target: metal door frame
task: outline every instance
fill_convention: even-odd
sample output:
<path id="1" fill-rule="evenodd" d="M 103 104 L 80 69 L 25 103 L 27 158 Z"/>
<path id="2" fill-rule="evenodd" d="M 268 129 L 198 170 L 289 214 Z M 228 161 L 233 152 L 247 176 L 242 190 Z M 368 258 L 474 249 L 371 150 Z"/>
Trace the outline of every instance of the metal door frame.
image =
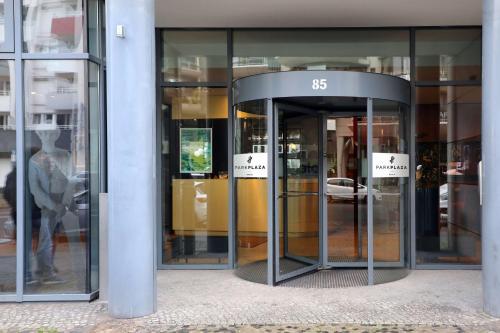
<path id="1" fill-rule="evenodd" d="M 323 238 L 322 243 L 324 244 L 323 249 L 323 260 L 322 264 L 324 268 L 363 268 L 368 267 L 368 260 L 357 262 L 353 261 L 347 262 L 337 262 L 329 261 L 328 248 L 329 243 L 328 238 L 328 214 L 327 210 L 328 206 L 327 201 L 327 192 L 324 188 L 322 201 L 323 209 L 322 220 Z M 323 115 L 323 149 L 326 149 L 327 145 L 327 119 L 332 116 L 337 118 L 365 116 L 368 120 L 368 98 L 366 101 L 366 111 L 348 112 L 328 112 Z M 323 158 L 323 167 L 322 183 L 325 183 L 327 179 L 327 160 L 326 151 L 322 150 Z M 367 147 L 372 144 L 373 138 L 367 136 Z M 371 156 L 367 154 L 367 160 L 371 160 Z M 361 224 L 357 227 L 363 229 Z M 367 204 L 367 210 L 371 209 Z M 362 237 L 361 239 L 361 250 L 362 248 Z"/>
<path id="2" fill-rule="evenodd" d="M 274 145 L 272 150 L 274 151 L 273 155 L 274 161 L 273 168 L 275 171 L 273 175 L 274 187 L 274 215 L 273 219 L 274 237 L 274 268 L 275 274 L 273 280 L 273 284 L 316 270 L 322 265 L 322 249 L 324 244 L 322 244 L 322 231 L 323 233 L 322 223 L 323 219 L 322 215 L 322 202 L 321 198 L 322 188 L 322 165 L 319 160 L 322 150 L 321 140 L 322 132 L 322 118 L 317 111 L 276 100 L 272 100 L 273 108 L 273 137 Z M 279 168 L 279 137 L 279 109 L 291 110 L 307 114 L 312 114 L 316 116 L 318 124 L 318 135 L 317 139 L 318 145 L 318 182 L 319 186 L 317 195 L 318 199 L 318 260 L 307 260 L 307 258 L 301 258 L 288 254 L 287 250 L 286 223 L 283 224 L 283 235 L 284 256 L 300 262 L 303 262 L 310 265 L 288 273 L 280 274 L 280 226 L 278 214 L 278 200 L 280 199 L 279 186 L 279 175 L 277 171 Z M 283 138 L 283 165 L 285 165 L 286 143 L 284 133 Z M 283 200 L 283 220 L 287 220 L 286 200 Z M 286 182 L 285 173 L 282 179 Z"/>

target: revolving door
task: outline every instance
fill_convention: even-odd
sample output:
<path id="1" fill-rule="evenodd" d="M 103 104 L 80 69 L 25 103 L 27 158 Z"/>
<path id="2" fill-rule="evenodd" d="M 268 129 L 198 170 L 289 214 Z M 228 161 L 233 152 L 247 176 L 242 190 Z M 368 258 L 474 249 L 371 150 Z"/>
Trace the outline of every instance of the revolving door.
<path id="1" fill-rule="evenodd" d="M 408 203 L 409 173 L 408 115 L 409 85 L 403 80 L 388 76 L 362 73 L 340 72 L 289 72 L 265 74 L 241 79 L 234 83 L 234 156 L 233 161 L 238 275 L 253 281 L 275 285 L 313 271 L 328 269 L 352 269 L 367 284 L 380 283 L 400 278 L 406 274 L 407 262 L 409 207 Z M 324 83 L 325 89 L 315 89 L 315 80 Z M 304 82 L 312 83 L 309 88 Z"/>

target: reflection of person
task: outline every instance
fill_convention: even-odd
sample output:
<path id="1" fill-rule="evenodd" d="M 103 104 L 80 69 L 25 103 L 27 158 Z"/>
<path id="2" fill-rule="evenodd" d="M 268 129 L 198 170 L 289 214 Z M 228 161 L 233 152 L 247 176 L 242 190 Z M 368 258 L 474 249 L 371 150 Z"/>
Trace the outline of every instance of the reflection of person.
<path id="1" fill-rule="evenodd" d="M 4 190 L 3 194 L 4 198 L 7 202 L 9 205 L 11 209 L 10 211 L 10 215 L 15 224 L 16 220 L 16 210 L 17 212 L 16 205 L 16 167 L 14 166 L 11 171 L 6 177 L 5 187 Z"/>
<path id="2" fill-rule="evenodd" d="M 72 182 L 70 181 L 71 169 L 71 156 L 68 151 L 55 147 L 55 143 L 60 135 L 60 129 L 46 130 L 36 132 L 40 139 L 42 144 L 41 150 L 32 156 L 29 161 L 28 172 L 30 190 L 34 198 L 34 201 L 41 210 L 41 220 L 37 253 L 37 269 L 42 283 L 51 284 L 64 282 L 56 274 L 53 261 L 53 234 L 65 214 L 70 206 L 74 190 Z"/>
<path id="3" fill-rule="evenodd" d="M 31 207 L 31 215 L 27 217 L 27 220 L 31 220 L 31 232 L 28 233 L 32 238 L 33 241 L 26 245 L 29 253 L 36 250 L 38 246 L 38 239 L 40 227 L 41 212 L 38 206 L 31 204 L 34 200 L 32 195 L 30 194 L 27 200 Z M 4 191 L 4 197 L 10 206 L 11 208 L 11 217 L 16 225 L 17 212 L 16 205 L 17 201 L 16 194 L 17 194 L 16 187 L 16 168 L 15 165 L 6 178 L 6 183 Z M 28 261 L 25 274 L 26 278 L 25 279 L 27 285 L 38 282 L 32 277 L 30 261 Z"/>

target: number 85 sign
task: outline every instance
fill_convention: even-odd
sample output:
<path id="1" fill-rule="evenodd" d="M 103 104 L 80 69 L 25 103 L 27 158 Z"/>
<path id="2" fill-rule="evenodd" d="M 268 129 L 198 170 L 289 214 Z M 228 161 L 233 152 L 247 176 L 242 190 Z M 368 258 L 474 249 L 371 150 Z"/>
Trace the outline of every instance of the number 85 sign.
<path id="1" fill-rule="evenodd" d="M 312 89 L 315 90 L 325 90 L 327 87 L 327 80 L 325 79 L 313 79 L 312 82 Z"/>

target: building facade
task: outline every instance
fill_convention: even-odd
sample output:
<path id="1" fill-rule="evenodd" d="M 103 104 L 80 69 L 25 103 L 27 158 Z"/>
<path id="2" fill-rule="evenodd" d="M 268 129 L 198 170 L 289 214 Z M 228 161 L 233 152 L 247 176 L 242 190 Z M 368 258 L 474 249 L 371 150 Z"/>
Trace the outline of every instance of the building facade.
<path id="1" fill-rule="evenodd" d="M 235 7 L 224 2 L 187 4 L 180 1 L 5 0 L 2 9 L 0 105 L 2 213 L 0 220 L 0 301 L 108 299 L 110 312 L 117 317 L 141 316 L 155 311 L 156 269 L 232 269 L 243 279 L 274 285 L 309 272 L 324 269 L 346 269 L 369 285 L 404 278 L 411 269 L 483 269 L 485 286 L 494 289 L 500 275 L 492 250 L 497 242 L 492 236 L 498 228 L 494 215 L 498 178 L 493 169 L 498 157 L 492 144 L 497 136 L 491 127 L 499 120 L 491 103 L 498 93 L 500 74 L 494 59 L 500 32 L 495 24 L 499 9 L 496 1 L 462 1 L 460 6 L 447 0 L 434 4 L 399 5 L 392 0 L 367 5 L 337 1 L 327 4 L 294 2 Z M 500 305 L 485 294 L 485 307 L 489 313 L 500 314 Z"/>

